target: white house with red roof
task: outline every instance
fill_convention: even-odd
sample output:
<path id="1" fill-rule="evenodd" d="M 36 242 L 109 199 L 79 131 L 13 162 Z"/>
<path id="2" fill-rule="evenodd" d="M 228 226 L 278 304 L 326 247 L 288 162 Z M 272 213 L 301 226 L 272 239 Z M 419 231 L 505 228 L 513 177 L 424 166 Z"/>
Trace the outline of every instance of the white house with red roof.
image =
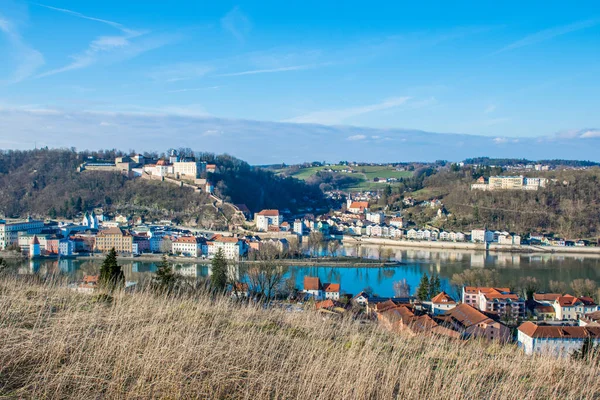
<path id="1" fill-rule="evenodd" d="M 584 296 L 576 297 L 569 294 L 545 293 L 534 293 L 534 300 L 539 303 L 552 306 L 555 311 L 555 318 L 558 320 L 577 320 L 586 314 L 595 312 L 600 310 L 600 306 L 598 306 L 592 298 Z"/>
<path id="2" fill-rule="evenodd" d="M 369 207 L 369 203 L 365 201 L 354 201 L 349 204 L 348 209 L 349 212 L 355 214 L 362 214 L 368 211 Z"/>
<path id="3" fill-rule="evenodd" d="M 431 311 L 433 315 L 437 315 L 442 314 L 456 307 L 457 303 L 453 298 L 443 291 L 431 299 Z"/>
<path id="4" fill-rule="evenodd" d="M 283 221 L 283 217 L 280 214 L 278 210 L 268 209 L 267 210 L 263 210 L 255 215 L 255 223 L 258 231 L 262 231 L 264 232 L 268 231 L 270 226 L 274 226 L 279 227 Z"/>
<path id="5" fill-rule="evenodd" d="M 303 292 L 308 294 L 316 300 L 330 299 L 333 300 L 339 300 L 340 296 L 340 291 L 341 285 L 333 283 L 322 283 L 318 277 L 306 276 L 304 278 L 304 283 Z"/>

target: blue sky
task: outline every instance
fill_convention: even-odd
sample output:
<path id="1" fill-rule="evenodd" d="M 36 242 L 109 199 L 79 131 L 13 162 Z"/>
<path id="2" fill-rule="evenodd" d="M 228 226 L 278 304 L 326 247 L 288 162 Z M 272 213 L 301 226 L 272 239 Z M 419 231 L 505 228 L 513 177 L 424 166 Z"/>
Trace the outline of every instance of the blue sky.
<path id="1" fill-rule="evenodd" d="M 117 147 L 159 151 L 175 142 L 197 149 L 230 153 L 257 163 L 349 158 L 377 161 L 492 155 L 534 157 L 599 158 L 592 150 L 600 140 L 600 5 L 596 2 L 528 2 L 429 2 L 217 1 L 179 1 L 175 2 L 42 0 L 38 2 L 4 0 L 0 1 L 0 148 L 29 148 L 39 145 L 98 148 Z M 260 142 L 279 142 L 275 153 L 265 154 Z M 447 134 L 443 136 L 425 134 L 421 131 Z"/>

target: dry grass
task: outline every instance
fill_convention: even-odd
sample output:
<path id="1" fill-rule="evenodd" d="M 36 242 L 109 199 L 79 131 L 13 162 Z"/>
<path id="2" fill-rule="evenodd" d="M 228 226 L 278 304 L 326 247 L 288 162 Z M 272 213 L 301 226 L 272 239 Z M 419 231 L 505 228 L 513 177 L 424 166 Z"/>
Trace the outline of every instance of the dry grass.
<path id="1" fill-rule="evenodd" d="M 524 356 L 514 347 L 392 335 L 374 326 L 366 326 L 350 321 L 324 321 L 314 313 L 289 313 L 233 304 L 227 299 L 212 300 L 209 296 L 179 299 L 157 297 L 149 293 L 117 294 L 112 303 L 96 302 L 94 296 L 78 294 L 52 285 L 19 281 L 15 278 L 0 278 L 0 394 L 10 398 L 238 398 L 368 399 L 476 399 L 487 398 L 520 399 L 559 398 L 591 398 L 600 393 L 599 366 L 581 362 Z"/>

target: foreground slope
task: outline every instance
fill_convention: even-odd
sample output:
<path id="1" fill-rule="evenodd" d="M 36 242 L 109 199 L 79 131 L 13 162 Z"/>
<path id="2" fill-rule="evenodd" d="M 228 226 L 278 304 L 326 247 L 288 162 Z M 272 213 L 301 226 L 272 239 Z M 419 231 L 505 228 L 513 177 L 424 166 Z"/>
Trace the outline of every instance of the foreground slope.
<path id="1" fill-rule="evenodd" d="M 469 342 L 450 342 L 433 338 L 414 338 L 389 334 L 372 325 L 361 325 L 356 322 L 323 320 L 314 312 L 296 313 L 236 305 L 226 299 L 215 300 L 205 295 L 177 299 L 155 296 L 150 293 L 118 294 L 110 304 L 96 301 L 95 297 L 12 277 L 3 277 L 0 283 L 0 396 L 34 398 L 244 398 L 364 399 L 373 398 L 432 399 L 527 398 L 590 398 L 600 391 L 597 363 L 523 356 L 515 347 Z"/>

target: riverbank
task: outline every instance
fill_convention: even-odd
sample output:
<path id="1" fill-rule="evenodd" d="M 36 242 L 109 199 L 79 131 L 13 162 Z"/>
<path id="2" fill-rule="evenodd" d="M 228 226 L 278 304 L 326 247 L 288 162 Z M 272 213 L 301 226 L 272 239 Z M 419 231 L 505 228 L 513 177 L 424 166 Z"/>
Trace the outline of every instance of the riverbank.
<path id="1" fill-rule="evenodd" d="M 502 253 L 544 254 L 600 255 L 600 247 L 577 247 L 555 246 L 532 246 L 526 245 L 516 246 L 493 243 L 487 245 L 482 243 L 460 242 L 430 241 L 402 240 L 379 238 L 368 238 L 344 236 L 342 243 L 346 246 L 366 245 L 385 246 L 392 246 L 417 249 L 436 249 L 455 250 L 478 251 L 484 251 Z"/>
<path id="2" fill-rule="evenodd" d="M 303 266 L 326 267 L 369 267 L 376 268 L 397 266 L 402 263 L 390 261 L 372 260 L 362 258 L 350 257 L 320 257 L 316 258 L 282 259 L 276 261 L 279 264 L 289 266 Z M 158 254 L 154 255 L 141 255 L 136 257 L 128 256 L 118 256 L 118 260 L 123 261 L 129 261 L 152 262 L 159 263 L 163 260 L 163 255 Z M 167 257 L 168 262 L 172 263 L 189 264 L 201 264 L 210 265 L 211 259 L 188 257 Z M 101 261 L 105 259 L 105 254 L 88 255 L 72 257 L 71 259 L 87 261 Z M 242 260 L 243 264 L 249 264 L 258 263 L 262 261 Z"/>

